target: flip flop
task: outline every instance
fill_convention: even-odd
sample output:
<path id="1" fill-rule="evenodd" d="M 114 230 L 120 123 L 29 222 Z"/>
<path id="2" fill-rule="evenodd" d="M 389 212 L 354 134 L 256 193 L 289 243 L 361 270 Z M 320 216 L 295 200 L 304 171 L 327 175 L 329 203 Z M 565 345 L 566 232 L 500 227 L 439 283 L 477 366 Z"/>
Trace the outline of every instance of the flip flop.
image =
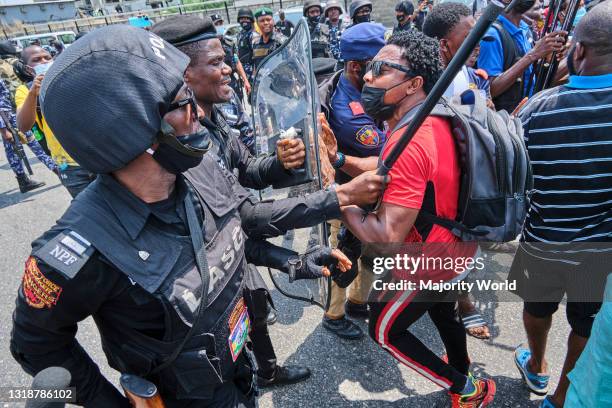
<path id="1" fill-rule="evenodd" d="M 488 327 L 481 314 L 476 310 L 474 310 L 461 315 L 461 319 L 464 327 L 468 335 L 480 339 L 489 339 L 491 335 L 477 334 L 470 330 L 471 329 L 483 327 Z"/>

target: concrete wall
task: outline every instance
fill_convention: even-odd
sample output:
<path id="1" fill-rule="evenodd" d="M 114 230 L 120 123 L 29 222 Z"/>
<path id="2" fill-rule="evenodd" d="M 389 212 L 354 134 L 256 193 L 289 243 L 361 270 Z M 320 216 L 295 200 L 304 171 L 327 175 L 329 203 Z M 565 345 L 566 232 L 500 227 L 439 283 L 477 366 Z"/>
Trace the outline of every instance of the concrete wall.
<path id="1" fill-rule="evenodd" d="M 74 19 L 76 11 L 74 1 L 68 1 L 66 2 L 40 3 L 5 6 L 0 7 L 0 22 L 5 25 L 15 24 L 15 22 L 28 23 L 38 23 L 61 20 Z"/>

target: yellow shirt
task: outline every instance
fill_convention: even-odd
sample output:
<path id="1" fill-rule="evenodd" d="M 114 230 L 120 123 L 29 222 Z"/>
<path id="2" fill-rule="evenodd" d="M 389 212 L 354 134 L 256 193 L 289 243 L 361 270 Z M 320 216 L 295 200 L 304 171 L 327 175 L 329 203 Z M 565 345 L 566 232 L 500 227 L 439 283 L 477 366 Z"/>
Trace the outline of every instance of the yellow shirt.
<path id="1" fill-rule="evenodd" d="M 69 165 L 78 165 L 68 154 L 63 148 L 55 137 L 42 114 L 36 114 L 36 123 L 39 129 L 44 133 L 47 144 L 53 160 L 60 165 L 64 163 L 64 162 Z M 22 107 L 29 92 L 29 90 L 26 85 L 21 85 L 16 89 L 15 96 L 15 103 L 18 110 Z"/>

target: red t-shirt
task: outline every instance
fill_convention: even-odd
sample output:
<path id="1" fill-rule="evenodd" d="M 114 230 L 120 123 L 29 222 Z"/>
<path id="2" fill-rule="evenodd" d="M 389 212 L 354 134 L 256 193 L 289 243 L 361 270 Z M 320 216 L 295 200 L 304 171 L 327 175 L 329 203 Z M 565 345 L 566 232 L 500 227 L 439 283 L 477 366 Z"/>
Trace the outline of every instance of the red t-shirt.
<path id="1" fill-rule="evenodd" d="M 460 169 L 454 140 L 449 122 L 444 118 L 429 116 L 424 122 L 408 145 L 402 153 L 390 171 L 391 181 L 387 187 L 383 196 L 383 202 L 414 209 L 421 209 L 428 182 L 432 181 L 435 194 L 435 204 L 436 214 L 440 217 L 451 219 L 456 219 L 460 179 Z M 426 242 L 456 242 L 460 240 L 447 229 L 435 224 L 427 237 Z M 394 132 L 388 139 L 383 150 L 383 159 L 387 156 L 406 128 L 402 128 Z M 421 242 L 422 238 L 414 226 L 406 237 L 405 242 Z"/>

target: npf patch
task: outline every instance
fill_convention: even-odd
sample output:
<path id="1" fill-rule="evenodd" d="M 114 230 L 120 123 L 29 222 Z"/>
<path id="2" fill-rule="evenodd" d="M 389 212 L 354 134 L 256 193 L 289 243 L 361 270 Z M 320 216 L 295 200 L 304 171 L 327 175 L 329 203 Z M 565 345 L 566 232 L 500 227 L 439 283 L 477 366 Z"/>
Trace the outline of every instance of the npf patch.
<path id="1" fill-rule="evenodd" d="M 26 262 L 24 275 L 22 281 L 22 287 L 25 298 L 28 305 L 34 308 L 40 309 L 47 308 L 52 308 L 57 302 L 62 291 L 61 287 L 50 280 L 40 271 L 36 259 L 31 256 Z"/>
<path id="2" fill-rule="evenodd" d="M 39 249 L 32 254 L 70 279 L 74 277 L 77 273 L 85 264 L 95 250 L 91 243 L 81 235 L 71 230 L 65 230 L 58 234 Z"/>
<path id="3" fill-rule="evenodd" d="M 373 127 L 372 125 L 366 125 L 361 128 L 356 134 L 356 140 L 361 144 L 368 147 L 377 147 L 380 143 L 380 137 L 377 131 Z"/>

